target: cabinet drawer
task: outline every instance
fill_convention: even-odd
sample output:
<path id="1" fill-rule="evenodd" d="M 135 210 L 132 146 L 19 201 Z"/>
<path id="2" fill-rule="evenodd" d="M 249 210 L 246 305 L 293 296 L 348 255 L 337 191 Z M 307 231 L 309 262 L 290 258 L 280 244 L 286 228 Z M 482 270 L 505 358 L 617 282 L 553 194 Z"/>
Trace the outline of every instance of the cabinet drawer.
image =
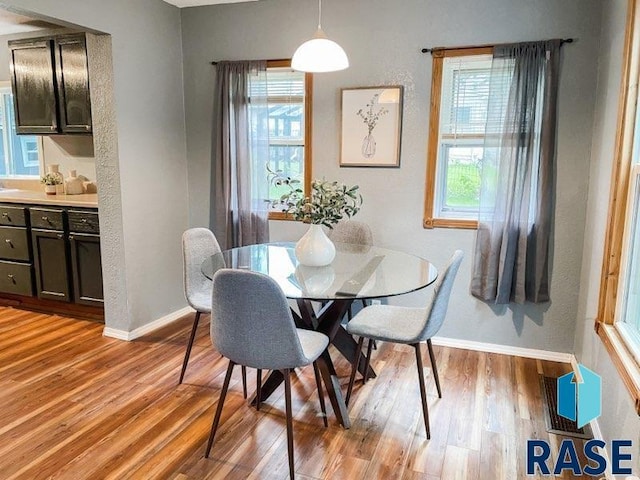
<path id="1" fill-rule="evenodd" d="M 10 206 L 4 205 L 0 205 L 0 225 L 17 226 L 26 226 L 26 209 L 23 207 Z"/>
<path id="2" fill-rule="evenodd" d="M 69 232 L 99 234 L 99 221 L 98 214 L 94 212 L 80 211 L 68 210 L 69 228 Z"/>
<path id="3" fill-rule="evenodd" d="M 57 209 L 30 208 L 30 216 L 32 228 L 37 228 L 51 230 L 64 230 L 64 211 Z"/>
<path id="4" fill-rule="evenodd" d="M 29 261 L 30 259 L 29 251 L 28 232 L 26 228 L 1 226 L 0 229 L 0 259 Z"/>
<path id="5" fill-rule="evenodd" d="M 0 261 L 0 292 L 28 296 L 33 296 L 33 285 L 31 265 L 4 261 Z"/>

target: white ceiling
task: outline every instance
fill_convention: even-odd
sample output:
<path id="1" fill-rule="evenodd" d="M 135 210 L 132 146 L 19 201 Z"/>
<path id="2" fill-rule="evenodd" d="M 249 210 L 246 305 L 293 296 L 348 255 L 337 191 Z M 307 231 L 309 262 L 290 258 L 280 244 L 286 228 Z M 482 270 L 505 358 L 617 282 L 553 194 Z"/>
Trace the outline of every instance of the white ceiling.
<path id="1" fill-rule="evenodd" d="M 165 2 L 169 3 L 181 8 L 186 7 L 200 6 L 207 5 L 223 4 L 230 3 L 237 3 L 253 1 L 259 1 L 257 0 L 165 0 Z"/>
<path id="2" fill-rule="evenodd" d="M 59 28 L 59 26 L 43 21 L 24 16 L 0 9 L 0 35 L 6 35 L 43 30 L 54 28 Z"/>

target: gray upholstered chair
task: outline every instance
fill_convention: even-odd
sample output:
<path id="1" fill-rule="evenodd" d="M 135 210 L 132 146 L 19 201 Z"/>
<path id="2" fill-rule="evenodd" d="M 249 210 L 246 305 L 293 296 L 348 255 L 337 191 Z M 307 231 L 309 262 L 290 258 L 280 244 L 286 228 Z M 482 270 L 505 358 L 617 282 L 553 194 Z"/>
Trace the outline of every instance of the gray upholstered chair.
<path id="1" fill-rule="evenodd" d="M 296 328 L 287 300 L 278 284 L 268 276 L 245 270 L 221 269 L 214 275 L 213 284 L 212 317 L 210 333 L 213 346 L 225 357 L 229 359 L 229 363 L 204 457 L 208 457 L 215 437 L 233 369 L 237 364 L 258 369 L 279 370 L 284 377 L 288 450 L 290 477 L 294 477 L 294 463 L 290 371 L 295 368 L 313 364 L 324 420 L 326 426 L 326 412 L 316 360 L 328 346 L 329 340 L 327 336 L 318 332 Z M 258 385 L 256 401 L 260 401 L 260 385 Z"/>
<path id="2" fill-rule="evenodd" d="M 351 220 L 347 220 L 336 223 L 329 232 L 328 236 L 332 241 L 342 243 L 370 246 L 373 245 L 373 237 L 372 232 L 368 224 L 362 222 Z M 351 320 L 352 316 L 352 310 L 350 306 L 347 312 L 348 319 Z M 362 298 L 362 306 L 366 307 L 368 304 L 366 300 Z"/>
<path id="3" fill-rule="evenodd" d="M 184 280 L 184 291 L 187 302 L 196 312 L 190 336 L 188 342 L 178 383 L 182 383 L 187 367 L 194 340 L 201 315 L 211 313 L 211 300 L 212 282 L 202 273 L 201 266 L 205 259 L 222 251 L 213 233 L 208 228 L 192 228 L 185 231 L 182 237 Z M 246 367 L 242 369 L 243 390 L 244 397 L 247 398 L 246 377 Z"/>
<path id="4" fill-rule="evenodd" d="M 370 227 L 365 223 L 352 220 L 338 222 L 329 232 L 329 238 L 334 242 L 355 244 L 360 245 L 373 245 L 373 237 Z"/>
<path id="5" fill-rule="evenodd" d="M 364 371 L 368 371 L 371 353 L 371 340 L 378 340 L 410 345 L 415 348 L 423 411 L 423 415 L 427 438 L 430 438 L 430 432 L 427 402 L 420 343 L 426 341 L 428 348 L 434 377 L 439 397 L 442 397 L 441 389 L 431 339 L 438 331 L 444 322 L 452 289 L 456 275 L 463 258 L 463 252 L 457 249 L 443 273 L 438 280 L 430 304 L 425 308 L 414 308 L 384 305 L 376 305 L 367 307 L 357 314 L 347 325 L 347 330 L 350 334 L 360 336 L 357 348 L 356 358 L 360 357 L 362 351 L 364 338 L 369 338 L 366 365 Z M 347 405 L 350 399 L 357 369 L 356 361 L 351 373 L 346 399 Z"/>

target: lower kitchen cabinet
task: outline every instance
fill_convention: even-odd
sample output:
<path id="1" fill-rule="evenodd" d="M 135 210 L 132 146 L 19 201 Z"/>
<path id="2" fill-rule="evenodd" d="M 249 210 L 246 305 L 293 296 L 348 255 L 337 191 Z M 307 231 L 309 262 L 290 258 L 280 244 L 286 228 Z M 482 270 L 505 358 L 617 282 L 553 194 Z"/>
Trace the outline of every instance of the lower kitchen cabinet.
<path id="1" fill-rule="evenodd" d="M 33 229 L 31 231 L 33 245 L 34 263 L 36 275 L 37 296 L 44 299 L 71 302 L 71 292 L 69 278 L 69 258 L 66 238 L 64 232 Z"/>
<path id="2" fill-rule="evenodd" d="M 79 233 L 71 233 L 69 237 L 71 256 L 71 267 L 73 279 L 74 302 L 87 305 L 104 306 L 103 293 L 101 262 L 100 241 L 99 235 Z"/>
<path id="3" fill-rule="evenodd" d="M 100 227 L 97 209 L 50 205 L 36 205 L 0 204 L 0 297 L 36 309 L 66 313 L 85 313 L 92 318 L 104 319 L 103 309 L 104 305 L 100 243 Z"/>

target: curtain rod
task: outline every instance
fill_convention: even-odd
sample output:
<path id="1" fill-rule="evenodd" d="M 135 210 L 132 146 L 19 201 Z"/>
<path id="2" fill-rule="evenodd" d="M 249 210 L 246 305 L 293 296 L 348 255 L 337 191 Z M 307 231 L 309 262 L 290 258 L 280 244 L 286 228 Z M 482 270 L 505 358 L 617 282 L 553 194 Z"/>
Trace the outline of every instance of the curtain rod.
<path id="1" fill-rule="evenodd" d="M 259 60 L 257 61 L 276 62 L 289 62 L 291 61 L 290 57 L 289 59 L 273 59 L 263 60 Z M 221 62 L 223 61 L 221 60 L 219 61 L 211 61 L 210 64 L 212 65 L 216 65 Z M 228 61 L 230 60 L 226 60 L 224 61 Z"/>
<path id="2" fill-rule="evenodd" d="M 447 50 L 461 50 L 481 48 L 488 48 L 497 46 L 502 45 L 509 45 L 505 43 L 506 44 L 490 44 L 469 46 L 453 47 L 444 47 L 424 48 L 420 51 L 423 53 L 433 53 L 434 51 Z M 561 45 L 568 43 L 573 43 L 575 39 L 571 38 L 566 38 L 561 40 Z"/>

